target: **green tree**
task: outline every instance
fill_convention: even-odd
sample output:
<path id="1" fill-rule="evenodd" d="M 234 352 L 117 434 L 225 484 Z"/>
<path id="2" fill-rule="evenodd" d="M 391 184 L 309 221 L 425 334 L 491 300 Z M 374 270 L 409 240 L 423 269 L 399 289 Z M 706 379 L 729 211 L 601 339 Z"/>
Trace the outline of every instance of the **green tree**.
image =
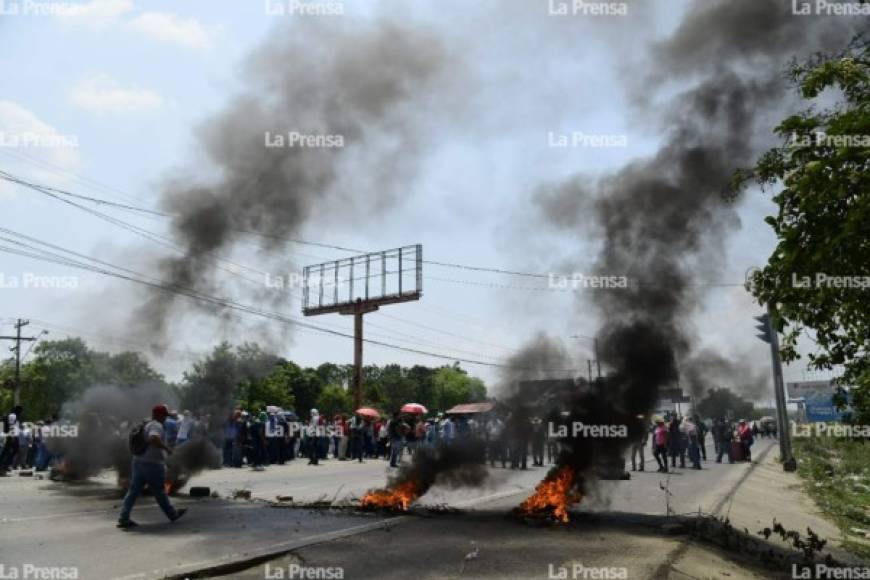
<path id="1" fill-rule="evenodd" d="M 195 362 L 191 370 L 183 373 L 182 407 L 186 409 L 206 409 L 223 410 L 233 405 L 235 393 L 239 383 L 238 366 L 238 360 L 229 342 L 221 342 L 205 359 Z"/>
<path id="2" fill-rule="evenodd" d="M 296 401 L 293 385 L 301 380 L 302 372 L 298 365 L 283 359 L 272 369 L 271 373 L 260 382 L 261 390 L 257 392 L 256 397 L 262 405 L 274 404 L 286 409 L 295 409 Z"/>
<path id="3" fill-rule="evenodd" d="M 435 371 L 433 379 L 433 399 L 435 410 L 444 411 L 458 404 L 484 401 L 486 395 L 486 387 L 479 378 L 471 377 L 462 369 L 458 365 L 441 367 Z"/>
<path id="4" fill-rule="evenodd" d="M 244 343 L 235 349 L 237 380 L 236 398 L 243 406 L 253 412 L 257 412 L 272 404 L 281 405 L 282 403 L 275 399 L 285 399 L 282 389 L 270 389 L 271 384 L 267 384 L 266 380 L 281 362 L 281 358 L 274 354 L 266 352 L 257 343 Z"/>
<path id="5" fill-rule="evenodd" d="M 332 363 L 323 363 L 316 368 L 316 372 L 323 384 L 344 384 L 350 381 L 352 374 L 352 365 L 339 365 Z"/>
<path id="6" fill-rule="evenodd" d="M 116 354 L 94 351 L 80 338 L 69 338 L 60 340 L 39 342 L 33 349 L 31 357 L 21 367 L 21 402 L 25 409 L 25 416 L 31 419 L 39 419 L 60 412 L 63 405 L 78 396 L 91 386 L 100 385 L 115 385 L 128 388 L 151 384 L 165 385 L 164 378 L 152 368 L 142 354 L 128 351 Z M 12 385 L 14 382 L 14 365 L 4 365 L 0 378 Z M 11 403 L 11 391 L 8 399 Z"/>
<path id="7" fill-rule="evenodd" d="M 328 418 L 332 418 L 339 413 L 349 414 L 353 411 L 352 406 L 352 396 L 350 392 L 341 385 L 335 384 L 325 386 L 321 392 L 317 400 L 316 407 L 322 415 Z"/>
<path id="8" fill-rule="evenodd" d="M 803 97 L 816 106 L 819 95 L 835 96 L 836 104 L 823 107 L 813 106 L 782 121 L 776 129 L 784 144 L 765 153 L 752 171 L 737 171 L 734 182 L 736 192 L 753 178 L 762 185 L 782 188 L 773 198 L 779 213 L 766 219 L 779 241 L 766 266 L 751 277 L 750 290 L 760 303 L 774 308 L 774 323 L 783 335 L 781 353 L 785 362 L 798 360 L 797 341 L 804 329 L 813 329 L 818 350 L 809 356 L 809 367 L 828 370 L 839 364 L 845 367 L 843 382 L 855 386 L 854 399 L 858 422 L 870 423 L 870 299 L 870 142 L 870 81 L 866 40 L 856 40 L 841 54 L 816 57 L 808 62 L 795 64 L 790 74 Z M 859 287 L 825 283 L 819 275 L 846 277 L 859 281 Z"/>
<path id="9" fill-rule="evenodd" d="M 317 408 L 317 401 L 325 385 L 323 381 L 314 368 L 304 368 L 301 371 L 297 381 L 293 383 L 293 392 L 295 396 L 297 405 L 296 409 L 298 414 L 302 417 L 307 417 L 312 408 Z"/>
<path id="10" fill-rule="evenodd" d="M 422 404 L 427 407 L 435 408 L 434 391 L 434 383 L 433 381 L 436 369 L 419 365 L 415 365 L 409 369 L 407 373 L 408 377 L 415 385 L 416 394 L 414 400 Z"/>
<path id="11" fill-rule="evenodd" d="M 391 364 L 383 367 L 380 371 L 379 376 L 380 386 L 382 393 L 382 399 L 380 403 L 386 413 L 399 409 L 403 405 L 410 402 L 418 402 L 414 400 L 417 394 L 416 384 L 408 375 L 406 369 L 397 364 Z"/>

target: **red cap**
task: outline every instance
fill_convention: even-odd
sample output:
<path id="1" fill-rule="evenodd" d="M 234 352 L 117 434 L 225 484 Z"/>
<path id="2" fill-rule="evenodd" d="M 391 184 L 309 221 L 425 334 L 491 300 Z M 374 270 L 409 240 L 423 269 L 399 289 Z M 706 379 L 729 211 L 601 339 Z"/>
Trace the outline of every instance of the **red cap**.
<path id="1" fill-rule="evenodd" d="M 164 417 L 168 416 L 169 411 L 167 405 L 163 404 L 156 404 L 152 409 L 152 416 L 157 417 L 161 416 Z"/>

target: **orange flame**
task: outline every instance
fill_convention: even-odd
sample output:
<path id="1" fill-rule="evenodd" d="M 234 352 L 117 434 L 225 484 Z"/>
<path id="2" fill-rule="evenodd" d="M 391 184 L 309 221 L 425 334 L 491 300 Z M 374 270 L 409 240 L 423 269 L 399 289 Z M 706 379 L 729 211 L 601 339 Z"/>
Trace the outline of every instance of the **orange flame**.
<path id="1" fill-rule="evenodd" d="M 582 499 L 580 494 L 572 490 L 575 480 L 575 473 L 571 467 L 563 467 L 554 477 L 546 479 L 537 485 L 535 493 L 526 499 L 518 508 L 520 512 L 526 515 L 550 515 L 564 523 L 569 522 L 568 508 Z"/>
<path id="2" fill-rule="evenodd" d="M 165 480 L 164 485 L 165 494 L 170 495 L 173 493 L 178 489 L 173 481 L 169 480 Z"/>
<path id="3" fill-rule="evenodd" d="M 397 485 L 393 489 L 373 490 L 367 493 L 361 500 L 361 507 L 366 508 L 385 508 L 395 510 L 407 511 L 410 505 L 419 495 L 419 487 L 416 481 L 411 480 Z"/>

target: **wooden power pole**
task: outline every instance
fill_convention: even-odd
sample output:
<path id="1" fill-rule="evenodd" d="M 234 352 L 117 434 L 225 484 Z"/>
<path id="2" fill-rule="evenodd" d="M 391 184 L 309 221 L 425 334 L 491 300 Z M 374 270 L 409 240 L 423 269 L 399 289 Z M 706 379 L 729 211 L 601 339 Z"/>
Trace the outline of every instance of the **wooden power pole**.
<path id="1" fill-rule="evenodd" d="M 25 337 L 21 336 L 21 329 L 29 324 L 28 320 L 17 319 L 15 324 L 16 332 L 15 336 L 0 336 L 0 340 L 11 340 L 15 341 L 15 346 L 10 349 L 15 352 L 16 357 L 15 364 L 15 379 L 13 403 L 17 406 L 20 402 L 21 381 L 20 378 L 21 354 L 21 341 L 35 341 L 38 337 Z"/>

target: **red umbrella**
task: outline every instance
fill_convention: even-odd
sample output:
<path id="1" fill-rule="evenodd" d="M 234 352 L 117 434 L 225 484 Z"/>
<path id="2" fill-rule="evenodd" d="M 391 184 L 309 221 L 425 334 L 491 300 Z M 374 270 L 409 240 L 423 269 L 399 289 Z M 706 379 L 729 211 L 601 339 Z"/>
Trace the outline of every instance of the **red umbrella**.
<path id="1" fill-rule="evenodd" d="M 401 413 L 420 414 L 424 414 L 429 413 L 425 406 L 417 403 L 409 403 L 400 408 Z"/>
<path id="2" fill-rule="evenodd" d="M 380 412 L 377 410 L 370 407 L 361 407 L 355 411 L 355 414 L 370 418 L 375 419 L 380 417 Z"/>

